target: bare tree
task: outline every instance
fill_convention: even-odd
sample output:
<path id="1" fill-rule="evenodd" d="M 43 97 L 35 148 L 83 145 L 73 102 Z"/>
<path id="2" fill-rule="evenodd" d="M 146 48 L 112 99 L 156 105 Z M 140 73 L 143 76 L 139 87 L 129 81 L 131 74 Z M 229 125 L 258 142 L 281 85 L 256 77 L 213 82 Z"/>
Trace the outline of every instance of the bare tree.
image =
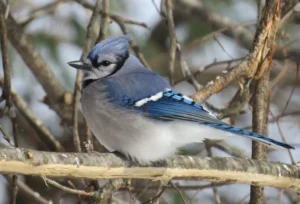
<path id="1" fill-rule="evenodd" d="M 152 165 L 142 165 L 122 159 L 106 151 L 93 136 L 79 110 L 82 72 L 78 71 L 75 78 L 68 82 L 68 73 L 52 68 L 53 64 L 47 62 L 39 44 L 43 44 L 59 66 L 58 47 L 63 44 L 79 45 L 81 52 L 81 60 L 85 58 L 93 45 L 107 38 L 112 31 L 114 23 L 123 34 L 134 33 L 133 26 L 148 30 L 147 48 L 141 49 L 135 35 L 130 41 L 131 49 L 144 65 L 167 76 L 171 84 L 176 86 L 184 81 L 196 90 L 192 97 L 196 102 L 203 103 L 218 115 L 218 119 L 229 119 L 232 124 L 244 114 L 252 111 L 252 127 L 253 131 L 267 136 L 269 124 L 275 124 L 283 141 L 287 140 L 278 122 L 281 118 L 299 116 L 298 104 L 294 105 L 294 110 L 287 111 L 293 95 L 299 88 L 299 51 L 294 46 L 299 40 L 288 27 L 295 27 L 299 22 L 299 2 L 294 0 L 280 0 L 256 1 L 257 11 L 257 22 L 247 23 L 235 23 L 228 17 L 217 12 L 213 7 L 224 2 L 215 1 L 179 0 L 162 0 L 159 6 L 155 0 L 151 1 L 160 19 L 152 29 L 146 23 L 116 14 L 117 7 L 127 8 L 138 2 L 99 0 L 91 1 L 73 0 L 57 0 L 36 8 L 24 1 L 19 5 L 15 1 L 0 0 L 0 26 L 3 75 L 0 79 L 2 89 L 1 102 L 1 116 L 4 122 L 0 126 L 0 130 L 4 139 L 1 143 L 0 160 L 0 171 L 9 184 L 10 193 L 6 195 L 11 203 L 58 203 L 60 199 L 64 203 L 160 203 L 170 203 L 174 192 L 179 203 L 194 203 L 196 198 L 189 192 L 212 188 L 211 203 L 233 203 L 228 196 L 220 194 L 219 187 L 234 184 L 248 184 L 252 187 L 247 197 L 239 202 L 264 203 L 269 199 L 277 199 L 281 204 L 283 195 L 292 203 L 296 203 L 298 199 L 296 192 L 300 189 L 299 168 L 294 157 L 294 152 L 288 151 L 291 164 L 267 161 L 268 155 L 277 152 L 255 142 L 252 143 L 252 154 L 251 159 L 244 149 L 225 141 L 206 141 L 204 146 L 197 146 L 196 156 L 176 156 Z M 15 75 L 13 71 L 23 72 L 16 60 L 18 54 L 26 67 L 25 71 L 30 70 L 34 77 L 35 83 L 45 92 L 45 97 L 39 101 L 50 109 L 60 123 L 50 124 L 38 114 L 33 111 L 30 103 L 37 103 L 36 99 L 29 97 L 35 91 L 29 90 L 22 96 L 12 88 Z M 77 17 L 64 19 L 65 25 L 72 27 L 75 39 L 46 35 L 31 34 L 28 30 L 38 19 L 49 16 L 54 18 L 44 22 L 59 21 L 58 13 L 69 6 L 77 7 Z M 229 59 L 204 65 L 194 65 L 188 61 L 194 50 L 201 48 L 206 42 L 215 42 Z M 234 94 L 225 108 L 218 108 L 206 101 L 213 95 L 225 90 L 229 87 L 234 87 Z M 233 57 L 221 40 L 220 35 L 229 38 L 245 51 L 242 57 Z M 264 195 L 265 186 L 279 188 L 280 192 L 271 198 Z M 87 10 L 89 19 L 84 28 L 77 20 Z M 177 29 L 184 24 L 188 33 L 186 39 L 182 40 Z M 291 87 L 291 93 L 287 95 L 277 90 L 283 87 Z M 230 157 L 215 157 L 214 153 L 216 149 Z M 188 184 L 198 180 L 211 182 L 207 184 Z M 22 84 L 30 89 L 31 82 L 27 80 L 21 81 Z M 27 11 L 27 16 L 24 20 L 16 14 Z M 280 111 L 273 113 L 272 104 L 278 105 Z M 199 156 L 203 150 L 207 157 Z M 228 0 L 228 5 L 233 5 L 232 0 Z M 155 67 L 168 67 L 161 70 Z M 63 32 L 63 29 L 52 32 Z M 253 108 L 245 108 L 246 104 Z M 206 29 L 206 33 L 201 32 Z"/>

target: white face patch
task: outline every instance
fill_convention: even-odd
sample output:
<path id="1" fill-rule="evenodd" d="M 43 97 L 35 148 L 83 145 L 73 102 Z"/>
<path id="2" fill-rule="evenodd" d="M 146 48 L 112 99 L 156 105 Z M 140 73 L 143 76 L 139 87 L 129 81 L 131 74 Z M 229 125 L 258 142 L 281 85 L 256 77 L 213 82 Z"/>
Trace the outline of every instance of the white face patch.
<path id="1" fill-rule="evenodd" d="M 142 99 L 138 101 L 134 104 L 134 106 L 139 107 L 143 106 L 145 104 L 150 101 L 156 101 L 160 99 L 161 97 L 162 99 L 163 93 L 164 92 L 158 92 L 157 94 L 150 96 L 152 97 Z"/>
<path id="2" fill-rule="evenodd" d="M 83 70 L 84 74 L 83 78 L 84 82 L 86 80 L 92 79 L 93 80 L 103 78 L 109 75 L 114 72 L 117 66 L 115 63 L 112 63 L 108 66 L 104 66 L 94 67 L 93 66 L 91 70 Z"/>

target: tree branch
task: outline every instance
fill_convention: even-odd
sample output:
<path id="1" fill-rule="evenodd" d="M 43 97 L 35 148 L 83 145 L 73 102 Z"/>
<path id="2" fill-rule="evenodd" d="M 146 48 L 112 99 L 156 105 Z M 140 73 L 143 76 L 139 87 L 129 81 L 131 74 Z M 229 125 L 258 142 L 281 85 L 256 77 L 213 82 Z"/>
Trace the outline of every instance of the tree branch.
<path id="1" fill-rule="evenodd" d="M 146 60 L 146 59 L 141 51 L 140 47 L 137 44 L 132 37 L 129 41 L 129 44 L 136 56 L 139 58 L 143 65 L 149 69 L 152 69 Z M 127 27 L 126 29 L 125 23 L 122 18 L 117 18 L 117 16 L 114 20 L 118 25 L 123 33 L 125 35 L 129 33 Z"/>
<path id="2" fill-rule="evenodd" d="M 6 105 L 8 109 L 9 116 L 11 120 L 14 144 L 15 147 L 18 147 L 19 139 L 18 140 L 17 129 L 16 116 L 15 109 L 11 101 L 11 71 L 9 63 L 8 54 L 7 30 L 7 23 L 6 18 L 9 13 L 9 4 L 7 1 L 7 5 L 5 9 L 5 15 L 4 12 L 3 13 L 4 9 L 0 13 L 0 25 L 1 33 L 0 31 L 1 43 L 1 48 L 4 77 L 4 90 L 1 96 L 0 101 L 1 103 L 2 99 L 6 99 Z M 13 175 L 12 180 L 12 181 L 11 204 L 15 204 L 16 203 L 18 190 L 17 183 L 18 179 L 17 175 Z M 4 130 L 3 132 L 2 130 L 3 134 L 4 136 Z"/>
<path id="3" fill-rule="evenodd" d="M 102 0 L 102 7 L 103 13 L 101 15 L 101 20 L 99 32 L 98 36 L 96 40 L 96 44 L 103 40 L 107 38 L 108 30 L 108 26 L 110 22 L 109 13 L 109 9 L 110 5 L 109 0 Z"/>
<path id="4" fill-rule="evenodd" d="M 212 182 L 243 183 L 258 186 L 268 186 L 280 188 L 285 188 L 300 189 L 300 169 L 298 166 L 264 161 L 259 161 L 242 158 L 206 158 L 186 156 L 177 156 L 151 166 L 137 164 L 122 160 L 113 154 L 85 153 L 64 153 L 46 152 L 22 149 L 9 149 L 3 148 L 0 152 L 0 173 L 7 173 L 62 177 L 85 178 L 95 179 L 110 178 L 136 178 L 160 180 L 169 180 L 174 178 L 189 179 L 195 178 Z"/>
<path id="5" fill-rule="evenodd" d="M 10 14 L 7 19 L 7 31 L 9 40 L 20 55 L 25 63 L 35 76 L 40 83 L 47 94 L 49 99 L 52 103 L 56 103 L 63 101 L 64 96 L 66 91 L 58 81 L 54 74 L 48 66 L 40 54 L 37 52 L 28 38 L 24 33 L 22 27 L 18 25 Z M 4 13 L 6 7 L 2 1 L 0 1 L 0 13 Z M 57 105 L 54 106 L 57 107 Z"/>
<path id="6" fill-rule="evenodd" d="M 73 94 L 73 100 L 72 105 L 73 103 L 73 107 L 72 113 L 73 111 L 72 117 L 73 121 L 73 140 L 74 146 L 77 152 L 82 152 L 81 144 L 79 135 L 78 126 L 79 126 L 78 121 L 78 113 L 79 95 L 82 88 L 82 84 L 81 83 L 83 74 L 81 70 L 77 70 Z M 80 59 L 83 60 L 86 58 L 92 46 L 92 33 L 94 28 L 97 23 L 98 12 L 100 8 L 101 2 L 100 0 L 97 0 L 91 17 L 87 27 L 87 31 L 85 40 L 82 53 Z"/>
<path id="7" fill-rule="evenodd" d="M 253 40 L 255 37 L 254 33 L 248 29 L 242 26 L 232 27 L 230 26 L 234 24 L 228 17 L 219 14 L 215 12 L 208 10 L 206 6 L 199 1 L 193 0 L 174 0 L 174 13 L 178 13 L 182 16 L 187 19 L 193 19 L 198 20 L 203 22 L 207 22 L 215 29 L 220 29 L 228 27 L 231 28 L 224 32 L 225 35 L 232 38 L 240 43 L 244 48 L 251 49 L 253 44 Z M 297 51 L 295 49 L 290 51 L 286 54 L 283 53 L 281 48 L 279 46 L 275 52 L 275 58 L 282 59 Z M 291 16 L 287 16 L 284 21 Z M 262 14 L 261 19 L 264 18 Z M 297 4 L 293 4 L 294 7 Z"/>
<path id="8" fill-rule="evenodd" d="M 50 204 L 51 202 L 51 201 L 46 199 L 40 195 L 41 194 L 35 191 L 30 187 L 27 185 L 22 181 L 18 180 L 17 183 L 18 189 L 19 187 L 20 193 L 26 194 L 24 195 L 28 196 L 37 203 L 44 204 Z M 12 178 L 9 176 L 5 176 L 8 182 L 11 183 L 12 183 Z"/>
<path id="9" fill-rule="evenodd" d="M 270 66 L 272 62 L 272 58 L 275 51 L 275 39 L 280 18 L 280 10 L 281 6 L 280 1 L 274 0 L 270 0 L 265 7 L 263 13 L 262 18 L 258 26 L 254 40 L 253 47 L 250 52 L 248 56 L 243 60 L 235 67 L 224 73 L 220 76 L 216 77 L 214 81 L 209 82 L 205 88 L 197 92 L 193 97 L 197 102 L 202 102 L 212 95 L 221 91 L 226 86 L 234 80 L 241 77 L 251 77 L 260 78 L 265 71 Z"/>
<path id="10" fill-rule="evenodd" d="M 50 184 L 60 189 L 69 193 L 81 195 L 86 196 L 96 196 L 97 192 L 86 192 L 82 190 L 72 189 L 64 186 L 53 180 L 43 177 L 44 180 L 46 184 Z"/>
<path id="11" fill-rule="evenodd" d="M 11 72 L 9 63 L 8 48 L 7 31 L 6 27 L 7 27 L 6 23 L 7 24 L 4 13 L 0 13 L 0 35 L 1 49 L 2 61 L 4 77 L 4 84 L 2 93 L 0 98 L 0 102 L 3 102 L 1 101 L 6 100 L 6 105 L 9 109 L 12 107 L 11 98 L 11 92 L 10 94 L 11 88 Z"/>
<path id="12" fill-rule="evenodd" d="M 141 22 L 131 19 L 120 16 L 112 13 L 108 13 L 108 17 L 114 21 L 121 21 L 125 24 L 129 24 L 136 25 L 149 29 L 147 25 L 143 22 Z M 84 7 L 88 9 L 93 10 L 94 6 L 95 5 L 91 4 L 88 2 L 87 1 L 75 0 L 76 2 L 80 4 Z M 99 10 L 99 14 L 103 15 L 106 12 L 101 9 Z"/>
<path id="13" fill-rule="evenodd" d="M 48 142 L 50 142 L 46 144 L 52 149 L 58 151 L 64 151 L 64 148 L 60 142 L 50 131 L 42 121 L 38 119 L 29 106 L 24 100 L 21 96 L 19 96 L 12 88 L 11 90 L 11 95 L 12 101 L 16 107 L 20 112 L 29 122 L 32 126 L 39 134 L 38 134 L 42 141 Z M 3 87 L 3 80 L 0 76 L 0 87 Z M 9 141 L 8 142 L 11 144 Z"/>
<path id="14" fill-rule="evenodd" d="M 173 79 L 175 62 L 176 52 L 176 45 L 177 43 L 175 29 L 173 17 L 173 5 L 172 0 L 166 0 L 165 2 L 166 14 L 166 18 L 168 26 L 170 40 L 169 57 L 169 63 L 168 67 L 169 75 L 169 80 L 171 85 L 174 85 L 174 81 Z"/>
<path id="15" fill-rule="evenodd" d="M 269 108 L 269 76 L 270 72 L 268 70 L 259 81 L 258 79 L 258 81 L 256 85 L 256 90 L 254 95 L 253 114 L 253 131 L 263 135 L 267 135 L 267 124 Z M 252 159 L 263 160 L 265 160 L 267 156 L 267 151 L 266 146 L 258 142 L 254 141 L 252 143 Z M 251 186 L 250 197 L 250 204 L 263 203 L 264 203 L 264 188 L 255 186 Z"/>

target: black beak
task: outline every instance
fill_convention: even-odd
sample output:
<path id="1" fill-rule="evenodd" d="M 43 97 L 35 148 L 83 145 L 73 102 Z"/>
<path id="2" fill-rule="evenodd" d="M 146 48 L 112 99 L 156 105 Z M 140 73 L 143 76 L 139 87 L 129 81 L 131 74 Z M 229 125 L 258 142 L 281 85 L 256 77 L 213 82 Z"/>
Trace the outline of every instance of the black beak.
<path id="1" fill-rule="evenodd" d="M 68 62 L 68 65 L 74 68 L 84 70 L 89 70 L 91 69 L 91 65 L 84 63 L 81 61 L 70 61 L 72 62 Z"/>

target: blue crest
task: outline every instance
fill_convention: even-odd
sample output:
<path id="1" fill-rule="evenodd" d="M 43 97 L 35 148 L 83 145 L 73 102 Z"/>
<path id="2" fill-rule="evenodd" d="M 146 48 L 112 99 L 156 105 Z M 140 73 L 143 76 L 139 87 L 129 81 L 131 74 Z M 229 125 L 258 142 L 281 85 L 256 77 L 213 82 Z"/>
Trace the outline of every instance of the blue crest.
<path id="1" fill-rule="evenodd" d="M 96 45 L 94 47 L 89 53 L 87 57 L 91 62 L 96 61 L 97 61 L 100 56 L 103 56 L 114 55 L 117 61 L 121 61 L 125 60 L 128 56 L 129 55 L 128 46 L 128 42 L 130 39 L 130 35 L 125 35 L 119 36 L 117 37 L 109 38 L 103 41 L 102 41 Z"/>

